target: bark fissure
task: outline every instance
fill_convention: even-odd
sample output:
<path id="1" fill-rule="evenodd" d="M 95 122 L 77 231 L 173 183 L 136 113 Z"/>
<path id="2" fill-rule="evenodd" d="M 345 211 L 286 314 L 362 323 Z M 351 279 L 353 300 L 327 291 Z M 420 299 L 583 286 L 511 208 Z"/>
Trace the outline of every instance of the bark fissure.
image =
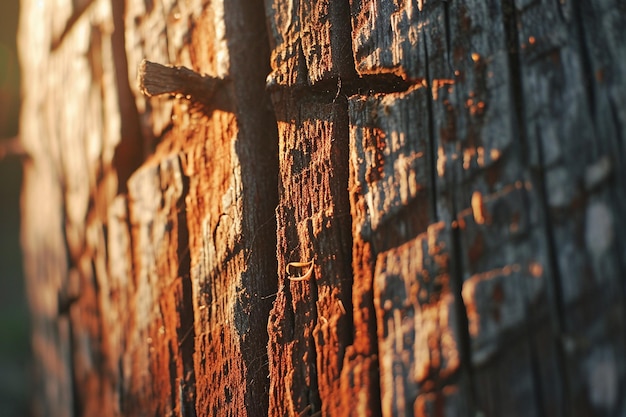
<path id="1" fill-rule="evenodd" d="M 54 415 L 151 415 L 272 417 L 325 415 L 341 417 L 489 415 L 623 415 L 624 282 L 623 187 L 624 97 L 621 78 L 626 52 L 616 33 L 625 21 L 617 1 L 492 0 L 488 1 L 246 0 L 79 0 L 48 2 L 23 0 L 24 110 L 20 136 L 27 159 L 23 194 L 25 261 L 35 321 L 33 342 L 42 379 L 35 389 Z M 147 89 L 145 98 L 133 83 L 142 59 L 191 70 L 202 88 Z"/>
<path id="2" fill-rule="evenodd" d="M 64 318 L 68 323 L 69 354 L 68 356 L 69 360 L 68 367 L 70 374 L 70 391 L 72 395 L 72 410 L 73 416 L 83 416 L 83 405 L 81 399 L 81 387 L 77 380 L 76 370 L 75 372 L 76 364 L 74 364 L 76 348 L 74 338 L 74 333 L 72 323 L 68 314 L 68 316 Z"/>
<path id="3" fill-rule="evenodd" d="M 562 296 L 563 292 L 562 279 L 558 257 L 558 248 L 554 234 L 555 233 L 550 216 L 549 197 L 549 191 L 546 185 L 545 174 L 545 166 L 541 142 L 541 133 L 535 131 L 538 165 L 534 172 L 534 182 L 539 192 L 541 205 L 541 224 L 546 241 L 547 257 L 549 269 L 548 282 L 550 289 L 549 294 L 551 299 L 550 310 L 553 329 L 553 334 L 557 335 L 554 341 L 555 349 L 557 353 L 557 367 L 561 383 L 563 384 L 564 396 L 562 405 L 563 415 L 571 415 L 570 406 L 571 402 L 569 384 L 569 376 L 567 372 L 563 342 L 563 338 L 566 334 L 564 327 L 564 322 L 566 314 L 566 307 Z"/>
<path id="4" fill-rule="evenodd" d="M 563 335 L 564 305 L 561 297 L 562 291 L 561 278 L 557 254 L 557 246 L 555 241 L 548 202 L 549 197 L 545 182 L 545 171 L 546 163 L 543 156 L 541 135 L 540 131 L 535 131 L 533 144 L 529 143 L 530 137 L 526 125 L 526 116 L 522 75 L 522 61 L 520 57 L 520 41 L 518 31 L 519 20 L 516 5 L 513 0 L 502 0 L 503 21 L 508 49 L 508 66 L 514 112 L 511 112 L 513 132 L 513 136 L 519 145 L 521 153 L 518 159 L 529 166 L 534 185 L 538 187 L 541 223 L 545 238 L 548 253 L 547 257 L 549 266 L 548 281 L 551 286 L 549 309 L 554 334 Z M 568 399 L 569 394 L 564 353 L 562 344 L 557 336 L 553 343 L 557 357 L 557 370 L 565 392 L 561 406 L 564 414 L 569 416 Z M 541 386 L 538 380 L 535 347 L 530 345 L 534 395 L 537 400 L 542 399 Z M 535 168 L 532 165 L 529 149 L 531 145 L 535 150 L 537 159 Z M 542 410 L 545 403 L 539 402 L 537 406 Z M 534 312 L 530 311 L 528 315 L 532 318 Z M 533 335 L 529 333 L 531 340 Z"/>
<path id="5" fill-rule="evenodd" d="M 269 86 L 268 89 L 273 92 L 282 91 L 294 98 L 302 97 L 317 98 L 320 102 L 327 103 L 335 99 L 340 95 L 347 97 L 355 95 L 389 94 L 400 92 L 405 92 L 413 86 L 422 84 L 422 80 L 414 81 L 408 81 L 399 76 L 391 74 L 381 74 L 379 75 L 366 75 L 356 78 L 345 79 L 340 76 L 323 80 L 313 85 L 298 85 L 289 87 L 281 86 Z"/>
<path id="6" fill-rule="evenodd" d="M 550 288 L 550 297 L 553 301 L 550 305 L 552 309 L 553 325 L 554 326 L 553 333 L 557 336 L 554 341 L 557 354 L 557 365 L 558 369 L 564 389 L 563 402 L 563 407 L 564 415 L 570 415 L 571 410 L 569 406 L 571 402 L 569 386 L 569 380 L 570 376 L 568 375 L 563 343 L 563 338 L 566 334 L 564 326 L 565 315 L 567 315 L 565 303 L 563 299 L 563 288 L 561 284 L 563 277 L 559 266 L 558 253 L 558 248 L 551 220 L 550 209 L 548 202 L 549 194 L 550 190 L 546 187 L 543 152 L 541 150 L 541 134 L 536 132 L 538 154 L 539 168 L 535 173 L 536 178 L 534 183 L 538 186 L 542 204 L 541 209 L 542 213 L 541 220 L 547 241 L 548 261 L 552 276 L 549 280 Z"/>
<path id="7" fill-rule="evenodd" d="M 450 17 L 450 6 L 449 1 L 445 1 L 443 5 L 444 9 L 445 34 L 446 44 L 446 60 L 449 67 L 451 73 L 454 73 L 454 67 L 452 57 L 453 55 L 451 46 L 452 44 L 452 37 Z"/>
<path id="8" fill-rule="evenodd" d="M 536 350 L 533 346 L 533 342 L 535 338 L 532 332 L 533 329 L 529 326 L 527 334 L 527 340 L 529 344 L 530 360 L 532 370 L 531 372 L 534 391 L 533 389 L 534 398 L 537 404 L 537 417 L 554 417 L 554 414 L 546 414 L 545 405 L 546 403 L 543 392 L 544 387 L 544 383 L 541 378 L 539 367 L 539 360 L 537 356 Z M 535 324 L 542 325 L 536 321 Z"/>
<path id="9" fill-rule="evenodd" d="M 182 362 L 182 374 L 177 381 L 172 381 L 172 387 L 180 386 L 180 405 L 182 416 L 195 416 L 195 403 L 196 395 L 195 370 L 193 360 L 195 352 L 195 327 L 196 319 L 194 315 L 193 285 L 191 277 L 191 261 L 189 249 L 189 235 L 187 225 L 187 208 L 183 197 L 181 207 L 177 204 L 178 216 L 178 240 L 177 244 L 178 258 L 178 279 L 182 280 L 182 291 L 180 304 L 177 308 L 180 319 L 180 325 L 177 336 Z M 189 180 L 183 176 L 182 181 L 183 189 L 182 196 L 188 195 L 189 185 Z"/>
<path id="10" fill-rule="evenodd" d="M 308 402 L 307 407 L 309 411 L 309 416 L 311 416 L 321 412 L 324 407 L 323 398 L 321 398 L 319 388 L 319 373 L 322 369 L 318 370 L 318 354 L 317 347 L 318 343 L 315 339 L 315 333 L 313 330 L 311 333 L 310 339 L 307 344 L 311 347 L 307 352 L 310 356 L 310 360 L 309 364 L 312 364 L 311 383 L 308 387 Z M 311 288 L 310 293 L 311 300 L 309 305 L 311 309 L 311 314 L 313 319 L 310 325 L 311 329 L 315 329 L 319 324 L 320 317 L 318 313 L 317 303 L 319 294 L 316 280 L 314 274 L 308 282 Z"/>
<path id="11" fill-rule="evenodd" d="M 430 181 L 429 198 L 431 211 L 430 218 L 431 222 L 435 222 L 439 221 L 439 215 L 437 207 L 438 199 L 437 177 L 438 177 L 436 161 L 437 161 L 437 154 L 436 137 L 434 129 L 435 123 L 434 119 L 432 83 L 430 74 L 429 61 L 429 56 L 427 42 L 423 42 L 424 56 L 424 66 L 426 87 L 429 91 L 427 99 L 428 127 L 429 157 L 428 163 L 430 174 Z M 448 34 L 448 17 L 446 12 L 446 39 L 448 50 L 450 42 Z M 425 37 L 425 32 L 422 30 L 422 36 Z"/>
<path id="12" fill-rule="evenodd" d="M 244 410 L 250 416 L 267 414 L 269 405 L 270 379 L 262 376 L 268 372 L 267 349 L 269 339 L 268 324 L 272 300 L 262 300 L 259 296 L 278 292 L 278 267 L 276 257 L 275 209 L 278 203 L 278 137 L 275 112 L 271 109 L 271 101 L 265 89 L 265 77 L 269 71 L 270 53 L 262 1 L 251 2 L 224 2 L 224 13 L 226 17 L 225 35 L 230 49 L 230 82 L 216 92 L 214 105 L 236 109 L 241 138 L 235 142 L 234 148 L 241 161 L 238 167 L 233 167 L 233 178 L 241 183 L 244 195 L 242 225 L 244 232 L 236 245 L 242 253 L 241 281 L 237 288 L 236 301 L 234 307 L 234 326 L 240 339 L 242 360 L 245 371 L 245 395 L 243 404 L 232 403 L 233 415 L 241 415 Z M 232 386 L 223 394 L 234 399 L 242 387 Z M 228 373 L 244 372 L 233 367 Z M 230 89 L 230 95 L 221 94 Z"/>
<path id="13" fill-rule="evenodd" d="M 598 119 L 596 104 L 596 95 L 595 78 L 590 51 L 588 44 L 583 16 L 593 16 L 593 11 L 584 9 L 586 1 L 580 0 L 572 3 L 573 12 L 575 24 L 576 40 L 580 51 L 579 56 L 582 71 L 584 87 L 586 98 L 585 102 L 587 103 L 591 117 L 594 123 L 597 123 Z"/>
<path id="14" fill-rule="evenodd" d="M 459 349 L 461 358 L 461 365 L 462 373 L 466 374 L 465 379 L 462 383 L 468 392 L 469 396 L 468 400 L 470 409 L 467 415 L 473 415 L 481 410 L 477 410 L 478 405 L 476 389 L 474 383 L 475 379 L 472 359 L 471 338 L 469 328 L 469 321 L 465 304 L 463 300 L 462 294 L 464 278 L 464 264 L 461 246 L 461 239 L 458 221 L 459 217 L 460 219 L 455 197 L 454 199 L 454 192 L 450 198 L 450 205 L 452 209 L 452 218 L 457 219 L 451 227 L 451 238 L 452 242 L 451 255 L 451 290 L 454 296 L 455 308 L 458 324 Z M 452 175 L 451 181 L 454 181 L 455 175 Z"/>
<path id="15" fill-rule="evenodd" d="M 521 72 L 522 68 L 518 35 L 518 19 L 516 8 L 515 0 L 501 0 L 502 13 L 505 38 L 505 46 L 509 49 L 507 50 L 508 66 L 508 73 L 510 85 L 509 91 L 514 111 L 510 112 L 512 131 L 512 135 L 515 141 L 519 146 L 520 154 L 519 161 L 528 161 L 528 136 L 526 131 L 524 103 L 524 97 Z"/>

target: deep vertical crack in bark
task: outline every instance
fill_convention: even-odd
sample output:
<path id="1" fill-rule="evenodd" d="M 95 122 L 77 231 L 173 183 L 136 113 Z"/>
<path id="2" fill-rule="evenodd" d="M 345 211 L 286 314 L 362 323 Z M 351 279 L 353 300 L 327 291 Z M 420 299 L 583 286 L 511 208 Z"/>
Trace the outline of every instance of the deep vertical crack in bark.
<path id="1" fill-rule="evenodd" d="M 268 321 L 273 299 L 265 297 L 278 291 L 278 275 L 276 257 L 276 224 L 275 209 L 278 202 L 278 140 L 276 120 L 265 86 L 265 79 L 270 70 L 270 47 L 262 1 L 224 2 L 225 35 L 228 40 L 233 107 L 238 116 L 238 127 L 241 137 L 233 145 L 241 161 L 239 177 L 244 194 L 242 226 L 245 240 L 240 243 L 244 254 L 245 264 L 234 308 L 235 320 L 241 342 L 241 353 L 245 371 L 245 407 L 249 416 L 263 415 L 268 413 L 270 382 L 266 377 L 269 365 L 267 356 L 268 340 Z"/>
<path id="2" fill-rule="evenodd" d="M 541 143 L 541 133 L 535 132 L 537 144 L 536 146 L 538 155 L 538 166 L 534 174 L 534 182 L 538 189 L 541 205 L 541 224 L 544 231 L 547 245 L 549 270 L 549 276 L 550 295 L 552 298 L 550 305 L 550 314 L 552 317 L 553 335 L 556 335 L 554 342 L 557 355 L 557 366 L 564 392 L 563 397 L 562 406 L 564 411 L 563 415 L 567 416 L 571 415 L 570 411 L 571 397 L 570 399 L 569 376 L 566 370 L 566 361 L 562 337 L 565 335 L 564 327 L 565 307 L 562 295 L 563 289 L 561 282 L 562 278 L 558 260 L 557 246 L 554 234 L 554 230 L 550 216 L 549 197 L 549 190 L 547 189 L 545 177 L 545 166 Z"/>
<path id="3" fill-rule="evenodd" d="M 451 46 L 452 48 L 451 22 L 450 24 L 450 6 L 449 1 L 445 1 L 443 5 L 444 9 L 445 32 L 446 48 L 447 53 L 446 56 L 446 60 L 452 74 L 454 73 L 454 66 L 452 60 L 452 55 L 453 57 Z"/>
<path id="4" fill-rule="evenodd" d="M 616 35 L 625 22 L 620 1 L 497 0 L 425 2 L 246 0 L 227 1 L 87 0 L 56 2 L 23 1 L 22 55 L 25 76 L 21 139 L 32 158 L 25 163 L 23 240 L 29 290 L 35 316 L 33 345 L 42 380 L 35 388 L 53 414 L 202 415 L 370 414 L 507 414 L 514 406 L 541 416 L 619 413 L 623 409 L 624 351 L 624 249 L 624 117 L 623 70 L 626 51 Z M 229 76 L 227 106 L 219 106 L 212 87 L 169 91 L 205 101 L 214 111 L 198 114 L 185 101 L 135 98 L 130 71 L 143 57 Z M 317 275 L 278 287 L 288 255 L 314 257 Z M 275 108 L 274 114 L 264 88 L 268 66 Z M 155 136 L 162 140 L 149 160 L 146 140 Z M 361 408 L 339 410 L 355 401 Z M 41 207 L 43 196 L 53 204 Z"/>
<path id="5" fill-rule="evenodd" d="M 553 226 L 550 217 L 550 208 L 548 204 L 549 192 L 545 184 L 545 161 L 542 150 L 541 135 L 539 131 L 534 132 L 534 141 L 532 145 L 537 151 L 537 167 L 533 170 L 529 159 L 530 135 L 526 127 L 526 114 L 524 106 L 524 94 L 522 76 L 522 63 L 518 35 L 518 14 L 514 0 L 502 0 L 503 21 L 508 51 L 509 80 L 511 87 L 510 92 L 514 110 L 511 114 L 514 140 L 519 144 L 521 153 L 520 160 L 528 168 L 539 191 L 539 199 L 541 206 L 541 224 L 546 238 L 550 271 L 549 280 L 551 301 L 550 306 L 550 314 L 552 318 L 553 332 L 557 337 L 554 341 L 557 354 L 557 367 L 564 390 L 564 398 L 562 405 L 565 415 L 569 415 L 569 378 L 566 372 L 565 358 L 562 344 L 558 336 L 563 334 L 564 308 L 562 297 L 563 291 L 561 281 L 562 279 L 559 266 Z M 533 365 L 534 395 L 540 402 L 543 398 L 540 392 L 541 384 L 537 385 L 540 376 L 536 374 L 539 370 Z M 536 359 L 535 347 L 531 346 L 532 358 Z M 532 322 L 533 314 L 530 310 L 527 320 Z M 538 407 L 543 410 L 544 403 L 539 402 Z M 534 336 L 529 332 L 531 340 Z"/>
<path id="6" fill-rule="evenodd" d="M 433 106 L 433 91 L 432 80 L 430 75 L 429 60 L 429 56 L 427 42 L 423 42 L 424 61 L 426 86 L 428 90 L 427 110 L 428 112 L 428 139 L 429 157 L 427 162 L 429 166 L 430 191 L 429 200 L 430 200 L 431 216 L 430 223 L 439 221 L 439 214 L 437 208 L 438 197 L 437 176 L 437 151 L 435 134 L 434 129 L 435 124 Z M 425 34 L 423 30 L 422 35 L 425 39 Z M 447 39 L 448 46 L 449 48 L 449 39 Z"/>
<path id="7" fill-rule="evenodd" d="M 189 192 L 189 179 L 183 175 L 182 180 L 183 189 L 181 193 L 180 203 L 176 205 L 178 218 L 177 222 L 178 226 L 177 235 L 178 275 L 177 279 L 182 279 L 182 286 L 181 303 L 178 307 L 178 313 L 180 320 L 180 326 L 178 330 L 177 338 L 179 345 L 182 363 L 182 374 L 179 381 L 172 381 L 171 387 L 179 386 L 180 393 L 179 400 L 182 415 L 188 417 L 195 416 L 195 409 L 196 387 L 194 362 L 195 346 L 195 320 L 193 304 L 193 285 L 191 279 L 191 261 L 189 247 L 189 235 L 187 225 L 187 211 L 185 199 Z"/>
<path id="8" fill-rule="evenodd" d="M 449 198 L 452 211 L 453 225 L 451 232 L 452 247 L 451 250 L 451 288 L 454 298 L 458 323 L 461 364 L 461 368 L 466 374 L 466 382 L 469 393 L 470 408 L 467 415 L 476 415 L 480 410 L 477 409 L 478 404 L 477 399 L 477 395 L 474 382 L 474 367 L 472 361 L 472 354 L 471 341 L 467 311 L 462 295 L 464 279 L 464 265 L 461 246 L 460 228 L 458 224 L 459 212 L 455 198 L 455 193 L 452 191 Z M 450 177 L 450 184 L 453 185 L 457 183 L 454 172 Z"/>
<path id="9" fill-rule="evenodd" d="M 513 131 L 511 133 L 515 143 L 519 144 L 521 153 L 520 160 L 524 162 L 528 162 L 528 136 L 526 131 L 524 103 L 524 96 L 522 83 L 520 51 L 518 36 L 518 21 L 515 2 L 514 0 L 501 0 L 501 4 L 503 16 L 503 25 L 505 36 L 505 45 L 507 48 L 508 72 L 510 87 L 509 92 L 513 106 L 513 110 L 510 114 Z"/>
<path id="10" fill-rule="evenodd" d="M 586 96 L 586 100 L 593 123 L 597 123 L 596 93 L 595 78 L 591 57 L 591 52 L 587 42 L 586 33 L 584 22 L 585 11 L 583 8 L 587 5 L 585 1 L 580 0 L 572 2 L 573 13 L 574 17 L 576 34 L 575 38 L 579 48 L 579 56 L 583 75 L 584 89 Z"/>

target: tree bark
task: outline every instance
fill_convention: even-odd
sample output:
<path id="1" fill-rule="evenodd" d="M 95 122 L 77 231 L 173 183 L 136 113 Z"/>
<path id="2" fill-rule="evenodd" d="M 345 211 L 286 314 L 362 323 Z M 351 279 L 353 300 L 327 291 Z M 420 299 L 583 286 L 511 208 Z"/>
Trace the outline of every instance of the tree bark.
<path id="1" fill-rule="evenodd" d="M 508 0 L 398 1 L 266 0 L 262 1 L 22 0 L 19 39 L 24 85 L 20 137 L 28 156 L 24 167 L 22 238 L 28 291 L 33 319 L 35 416 L 214 416 L 624 416 L 626 371 L 626 270 L 625 213 L 626 45 L 621 40 L 626 11 L 618 0 L 564 2 Z M 143 60 L 167 66 L 143 66 L 144 97 L 136 79 Z M 155 68 L 177 81 L 169 84 L 151 72 Z"/>

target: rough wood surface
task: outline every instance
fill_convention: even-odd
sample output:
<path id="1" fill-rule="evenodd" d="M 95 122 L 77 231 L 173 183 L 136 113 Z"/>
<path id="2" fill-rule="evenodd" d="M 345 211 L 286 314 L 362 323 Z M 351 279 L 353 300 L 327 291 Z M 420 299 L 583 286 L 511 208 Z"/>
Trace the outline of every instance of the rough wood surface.
<path id="1" fill-rule="evenodd" d="M 344 101 L 331 102 L 289 101 L 279 95 L 274 98 L 279 130 L 280 201 L 277 210 L 278 235 L 277 248 L 279 279 L 279 289 L 270 314 L 268 327 L 270 338 L 268 349 L 270 365 L 270 415 L 277 416 L 321 412 L 325 415 L 334 415 L 341 400 L 339 393 L 341 364 L 349 333 L 350 318 L 345 306 L 350 304 L 351 273 L 350 268 L 350 220 L 347 194 L 348 172 L 346 163 L 348 139 L 346 106 Z M 291 281 L 289 264 L 294 262 L 312 262 L 313 272 L 307 280 Z"/>
<path id="2" fill-rule="evenodd" d="M 604 137 L 604 147 L 621 156 L 619 128 L 624 123 L 615 96 L 623 97 L 623 70 L 599 52 L 599 44 L 610 45 L 624 11 L 616 5 L 561 6 L 546 2 L 396 2 L 354 1 L 350 3 L 355 69 L 362 79 L 346 83 L 336 96 L 349 95 L 350 187 L 353 240 L 352 334 L 344 355 L 341 373 L 342 414 L 385 415 L 552 415 L 619 415 L 622 371 L 624 334 L 623 325 L 623 288 L 618 279 L 624 267 L 614 230 L 622 230 L 614 218 L 623 205 L 623 187 L 612 170 L 622 165 L 620 156 L 586 156 L 599 145 L 584 145 L 586 137 Z M 312 80 L 319 68 L 295 55 L 274 67 L 273 78 Z M 287 25 L 291 37 L 277 37 L 274 52 L 297 51 L 302 38 L 299 26 Z M 272 2 L 275 22 L 288 18 L 285 12 L 303 6 L 297 1 Z M 602 276 L 613 289 L 586 291 L 595 276 Z M 299 352 L 271 350 L 269 355 L 284 354 L 281 364 L 297 362 Z M 595 312 L 585 330 L 576 327 L 589 307 Z M 598 243 L 602 248 L 604 261 L 586 262 Z M 333 92 L 327 87 L 308 93 L 325 101 Z M 587 105 L 590 94 L 595 101 L 603 99 L 604 114 Z M 288 381 L 270 394 L 285 392 L 293 394 Z M 604 183 L 606 197 L 591 202 Z M 541 43 L 550 53 L 529 53 Z M 534 56 L 545 57 L 545 64 L 537 69 Z M 624 62 L 621 47 L 614 48 L 618 62 Z M 556 153 L 548 164 L 542 159 L 545 152 Z M 541 143 L 544 134 L 553 135 L 552 143 Z M 575 291 L 579 298 L 567 300 L 567 291 Z M 409 255 L 419 249 L 429 256 Z M 566 153 L 558 149 L 566 145 L 573 150 Z M 550 201 L 565 200 L 556 208 Z M 574 347 L 584 339 L 586 348 Z M 291 201 L 289 192 L 280 198 Z"/>
<path id="3" fill-rule="evenodd" d="M 80 2 L 61 1 L 54 3 L 24 1 L 21 6 L 19 41 L 23 79 L 25 83 L 20 126 L 20 138 L 30 158 L 25 162 L 22 201 L 22 236 L 27 289 L 32 309 L 33 348 L 36 376 L 33 388 L 35 415 L 72 416 L 81 408 L 87 412 L 110 411 L 103 397 L 79 398 L 75 387 L 81 387 L 107 395 L 107 384 L 99 368 L 102 357 L 98 342 L 102 336 L 95 281 L 94 254 L 104 250 L 98 244 L 108 203 L 114 195 L 117 187 L 112 171 L 112 157 L 119 138 L 120 115 L 118 106 L 112 43 L 113 19 L 111 7 L 108 1 Z"/>
<path id="4" fill-rule="evenodd" d="M 476 0 L 429 1 L 325 0 L 205 1 L 21 0 L 20 43 L 24 88 L 20 138 L 25 152 L 22 235 L 28 292 L 32 308 L 35 416 L 216 416 L 622 416 L 626 413 L 625 232 L 626 124 L 626 10 L 620 1 Z M 177 87 L 168 94 L 145 97 L 136 79 L 143 60 L 191 70 L 195 80 L 220 80 L 217 89 Z"/>
<path id="5" fill-rule="evenodd" d="M 276 202 L 276 129 L 263 85 L 269 69 L 266 42 L 258 42 L 265 25 L 261 5 L 246 7 L 237 4 L 128 1 L 125 7 L 97 0 L 78 11 L 68 22 L 51 51 L 47 49 L 55 28 L 35 22 L 64 16 L 62 3 L 23 2 L 21 36 L 25 77 L 34 81 L 27 86 L 22 125 L 25 147 L 32 156 L 26 167 L 23 232 L 31 298 L 35 318 L 34 344 L 39 384 L 35 415 L 236 415 L 260 415 L 267 411 L 267 319 L 271 301 L 267 296 L 276 292 L 275 237 L 273 215 Z M 236 77 L 216 106 L 197 108 L 185 99 L 143 98 L 135 81 L 139 62 L 145 58 L 172 65 L 184 65 L 221 78 Z M 124 163 L 138 159 L 144 161 L 125 184 Z M 113 45 L 113 30 L 121 42 Z M 117 101 L 126 90 L 125 103 Z M 115 149 L 125 139 L 128 146 Z M 216 26 L 224 32 L 215 37 Z"/>

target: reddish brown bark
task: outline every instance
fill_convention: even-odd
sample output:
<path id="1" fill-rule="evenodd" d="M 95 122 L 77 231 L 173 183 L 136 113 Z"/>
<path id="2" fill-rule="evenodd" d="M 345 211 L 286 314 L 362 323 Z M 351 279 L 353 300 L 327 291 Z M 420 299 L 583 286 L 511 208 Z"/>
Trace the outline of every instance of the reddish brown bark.
<path id="1" fill-rule="evenodd" d="M 623 131 L 626 125 L 626 47 L 617 35 L 626 22 L 622 7 L 616 0 L 591 0 L 575 3 L 546 1 L 295 1 L 101 0 L 43 2 L 23 0 L 20 27 L 24 91 L 20 138 L 26 152 L 22 235 L 33 328 L 35 415 L 330 416 L 620 416 L 624 414 L 625 345 L 624 306 L 624 183 Z M 143 96 L 135 78 L 143 60 L 188 69 L 166 70 L 168 86 L 144 70 Z"/>

